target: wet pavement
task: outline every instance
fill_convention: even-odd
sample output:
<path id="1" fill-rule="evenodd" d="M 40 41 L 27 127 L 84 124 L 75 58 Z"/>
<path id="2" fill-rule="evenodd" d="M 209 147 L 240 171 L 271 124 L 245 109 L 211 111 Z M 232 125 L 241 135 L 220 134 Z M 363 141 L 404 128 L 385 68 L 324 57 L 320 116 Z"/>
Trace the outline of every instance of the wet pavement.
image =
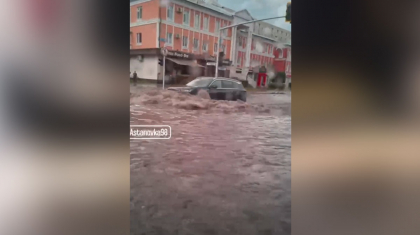
<path id="1" fill-rule="evenodd" d="M 131 111 L 131 125 L 170 125 L 172 129 L 172 137 L 168 140 L 131 140 L 131 234 L 142 235 L 156 234 L 199 235 L 220 235 L 291 234 L 291 204 L 290 193 L 291 189 L 290 171 L 291 167 L 291 135 L 290 94 L 248 94 L 248 103 L 244 104 L 239 102 L 205 101 L 195 97 L 178 96 L 173 93 L 150 92 L 150 88 L 132 88 Z M 192 106 L 189 100 L 194 101 Z"/>

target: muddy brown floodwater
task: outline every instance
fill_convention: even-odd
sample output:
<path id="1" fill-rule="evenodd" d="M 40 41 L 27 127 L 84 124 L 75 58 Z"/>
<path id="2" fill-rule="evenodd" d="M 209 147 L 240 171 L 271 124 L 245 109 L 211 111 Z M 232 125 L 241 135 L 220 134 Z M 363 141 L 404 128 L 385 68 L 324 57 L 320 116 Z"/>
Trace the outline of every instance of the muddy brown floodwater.
<path id="1" fill-rule="evenodd" d="M 167 91 L 155 91 L 150 88 L 132 88 L 131 107 L 131 125 L 171 125 L 173 137 L 169 140 L 131 140 L 131 201 L 131 235 L 150 235 L 154 234 L 171 235 L 250 235 L 291 234 L 291 135 L 290 94 L 249 94 L 247 103 L 208 100 Z"/>

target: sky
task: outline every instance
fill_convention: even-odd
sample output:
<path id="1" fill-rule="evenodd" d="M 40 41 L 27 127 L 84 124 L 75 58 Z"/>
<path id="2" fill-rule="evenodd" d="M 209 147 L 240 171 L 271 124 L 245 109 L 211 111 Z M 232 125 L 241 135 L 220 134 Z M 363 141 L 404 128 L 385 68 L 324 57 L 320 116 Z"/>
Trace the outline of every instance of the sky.
<path id="1" fill-rule="evenodd" d="M 219 4 L 231 9 L 238 11 L 243 9 L 247 9 L 248 11 L 254 18 L 259 19 L 268 18 L 278 16 L 285 16 L 287 2 L 289 2 L 292 0 L 218 0 Z M 291 31 L 291 23 L 286 23 L 284 18 L 279 19 L 271 20 L 267 22 L 277 26 Z"/>

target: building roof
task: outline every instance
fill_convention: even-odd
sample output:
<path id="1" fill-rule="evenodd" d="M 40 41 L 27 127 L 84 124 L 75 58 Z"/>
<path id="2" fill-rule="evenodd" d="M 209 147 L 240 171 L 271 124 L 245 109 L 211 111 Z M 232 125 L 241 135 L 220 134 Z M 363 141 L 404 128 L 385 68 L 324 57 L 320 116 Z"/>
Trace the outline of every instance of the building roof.
<path id="1" fill-rule="evenodd" d="M 190 2 L 198 5 L 203 7 L 217 12 L 228 16 L 233 16 L 234 12 L 234 10 L 232 13 L 231 9 L 227 9 L 222 6 L 219 4 L 218 4 L 217 0 L 206 0 L 208 1 L 200 0 L 185 0 L 186 2 Z"/>
<path id="2" fill-rule="evenodd" d="M 269 26 L 277 29 L 281 29 L 281 30 L 286 32 L 291 33 L 291 31 L 286 29 L 270 23 L 265 21 L 261 21 L 261 24 L 269 25 Z"/>
<path id="3" fill-rule="evenodd" d="M 244 18 L 238 13 L 244 13 L 250 17 L 252 19 L 250 20 L 255 20 L 255 18 L 250 14 L 248 10 L 244 9 L 240 10 L 235 12 L 235 16 L 242 18 Z"/>
<path id="4" fill-rule="evenodd" d="M 235 10 L 222 6 L 222 8 L 230 12 L 235 13 Z"/>
<path id="5" fill-rule="evenodd" d="M 264 36 L 254 33 L 252 33 L 252 35 L 263 39 L 275 42 L 277 42 L 277 40 L 275 40 L 275 39 Z"/>

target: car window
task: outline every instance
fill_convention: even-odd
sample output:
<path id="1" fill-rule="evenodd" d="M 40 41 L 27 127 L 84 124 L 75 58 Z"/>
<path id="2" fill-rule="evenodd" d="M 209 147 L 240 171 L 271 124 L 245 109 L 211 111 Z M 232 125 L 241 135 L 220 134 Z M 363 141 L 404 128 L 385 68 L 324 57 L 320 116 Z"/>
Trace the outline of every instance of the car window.
<path id="1" fill-rule="evenodd" d="M 239 89 L 243 89 L 243 88 L 242 84 L 238 83 L 234 83 L 234 88 Z"/>
<path id="2" fill-rule="evenodd" d="M 216 80 L 210 85 L 213 86 L 217 86 L 217 88 L 221 88 L 222 86 L 221 81 L 220 80 Z"/>
<path id="3" fill-rule="evenodd" d="M 213 78 L 205 78 L 199 77 L 201 78 L 198 78 L 194 80 L 187 84 L 186 85 L 186 86 L 195 87 L 207 87 L 210 83 L 211 82 L 213 81 Z"/>
<path id="4" fill-rule="evenodd" d="M 229 81 L 222 80 L 222 88 L 234 88 L 234 83 Z"/>

